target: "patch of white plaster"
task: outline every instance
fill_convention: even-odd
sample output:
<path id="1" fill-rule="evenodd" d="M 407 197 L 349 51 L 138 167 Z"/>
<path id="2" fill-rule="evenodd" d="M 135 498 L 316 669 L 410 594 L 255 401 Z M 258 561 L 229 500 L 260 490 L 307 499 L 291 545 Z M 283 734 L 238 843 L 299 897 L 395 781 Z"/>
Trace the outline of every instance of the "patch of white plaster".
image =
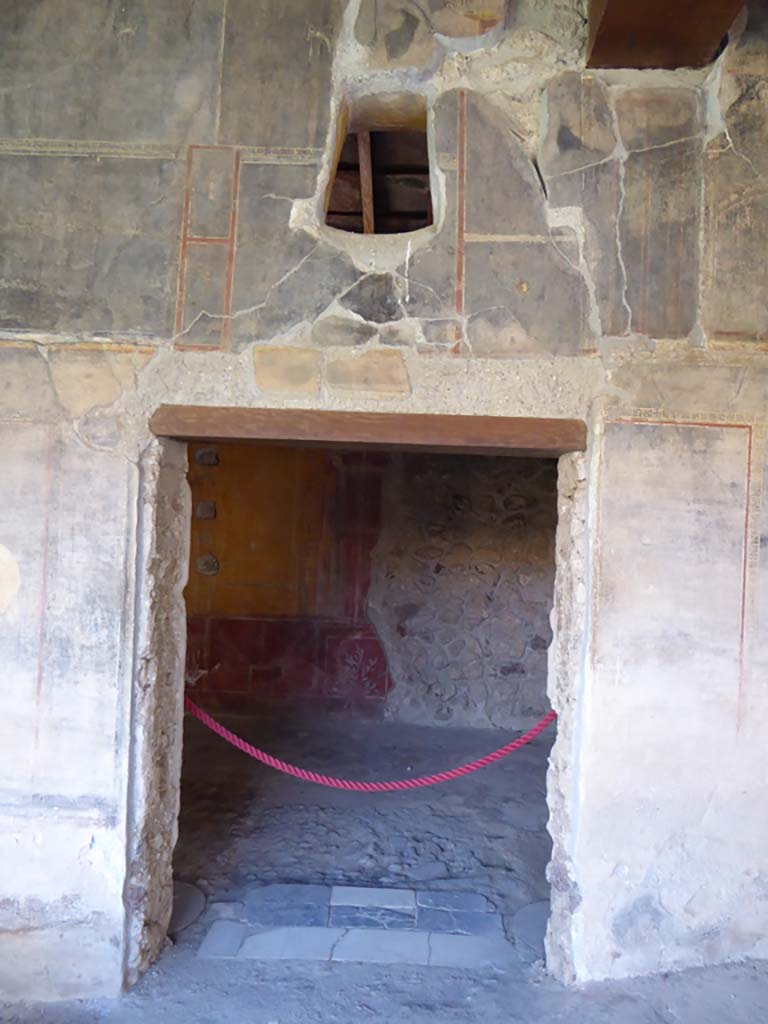
<path id="1" fill-rule="evenodd" d="M 8 611 L 20 588 L 21 578 L 18 563 L 8 548 L 0 543 L 0 616 Z"/>

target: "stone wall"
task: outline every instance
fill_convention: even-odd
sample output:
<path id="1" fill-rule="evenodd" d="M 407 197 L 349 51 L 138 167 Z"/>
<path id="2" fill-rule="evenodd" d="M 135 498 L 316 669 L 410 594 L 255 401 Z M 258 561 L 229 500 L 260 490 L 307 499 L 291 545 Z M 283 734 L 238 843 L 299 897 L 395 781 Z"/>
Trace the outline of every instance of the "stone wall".
<path id="1" fill-rule="evenodd" d="M 0 988 L 14 997 L 114 993 L 156 954 L 165 924 L 179 732 L 182 639 L 163 627 L 161 605 L 185 573 L 181 551 L 152 544 L 167 509 L 186 500 L 172 449 L 158 452 L 158 472 L 142 469 L 155 450 L 148 419 L 161 403 L 582 418 L 590 426 L 587 452 L 561 485 L 557 572 L 550 695 L 560 719 L 550 778 L 553 917 L 548 961 L 559 977 L 583 981 L 768 954 L 763 852 L 766 847 L 764 750 L 768 697 L 764 635 L 768 613 L 765 500 L 768 311 L 762 246 L 768 220 L 765 3 L 756 0 L 712 68 L 677 72 L 585 72 L 583 5 L 523 0 L 471 37 L 442 2 L 440 25 L 396 2 L 259 0 L 198 0 L 18 3 L 0 10 L 0 418 L 6 439 L 0 489 L 0 660 L 7 669 L 0 705 L 7 736 L 0 750 L 0 846 L 6 868 L 0 902 Z M 322 205 L 341 96 L 412 91 L 426 97 L 436 224 L 410 237 L 358 238 L 324 227 Z M 152 864 L 153 820 L 164 830 Z"/>
<path id="2" fill-rule="evenodd" d="M 428 724 L 518 727 L 542 716 L 547 709 L 546 662 L 551 636 L 549 620 L 553 596 L 556 470 L 555 461 L 459 456 L 402 456 L 392 460 L 385 486 L 381 536 L 373 553 L 373 578 L 367 606 L 386 650 L 394 685 L 387 699 L 387 715 L 398 720 Z"/>

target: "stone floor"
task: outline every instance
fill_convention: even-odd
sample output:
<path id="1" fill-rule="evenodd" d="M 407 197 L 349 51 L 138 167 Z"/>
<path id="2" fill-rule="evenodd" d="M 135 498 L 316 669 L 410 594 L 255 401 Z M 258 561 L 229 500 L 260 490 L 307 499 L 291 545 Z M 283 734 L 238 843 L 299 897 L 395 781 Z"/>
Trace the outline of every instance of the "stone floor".
<path id="1" fill-rule="evenodd" d="M 208 899 L 199 918 L 179 933 L 137 986 L 118 1003 L 80 1002 L 48 1007 L 0 1007 L 1 1024 L 305 1024 L 357 1024 L 376 1021 L 421 1024 L 752 1024 L 768 1020 L 768 964 L 749 963 L 566 989 L 545 974 L 536 948 L 546 919 L 548 839 L 546 831 L 545 772 L 551 733 L 499 765 L 446 786 L 410 793 L 375 796 L 336 792 L 294 782 L 253 764 L 190 721 L 187 725 L 181 830 L 176 860 L 176 876 L 203 889 Z M 487 901 L 489 916 L 500 915 L 514 957 L 506 964 L 436 968 L 421 964 L 199 956 L 200 949 L 215 922 L 246 923 L 246 940 L 260 931 L 252 921 L 264 913 L 268 885 L 387 887 L 435 895 L 438 900 L 470 893 Z M 294 727 L 276 722 L 269 730 L 239 722 L 230 724 L 279 755 L 325 771 L 365 778 L 391 777 L 449 766 L 497 746 L 498 735 L 468 731 L 407 729 L 371 724 L 323 721 Z"/>
<path id="2" fill-rule="evenodd" d="M 546 770 L 553 729 L 505 760 L 478 773 L 444 785 L 400 793 L 368 794 L 331 790 L 280 775 L 252 761 L 188 717 L 186 724 L 180 829 L 175 859 L 175 878 L 198 886 L 211 901 L 241 901 L 251 887 L 277 883 L 365 886 L 480 893 L 502 917 L 508 930 L 511 918 L 523 908 L 549 898 L 545 870 L 552 849 L 547 831 Z M 507 734 L 491 730 L 428 728 L 327 717 L 313 721 L 225 719 L 231 728 L 280 757 L 326 773 L 367 780 L 405 777 L 448 768 L 494 749 L 507 739 Z"/>

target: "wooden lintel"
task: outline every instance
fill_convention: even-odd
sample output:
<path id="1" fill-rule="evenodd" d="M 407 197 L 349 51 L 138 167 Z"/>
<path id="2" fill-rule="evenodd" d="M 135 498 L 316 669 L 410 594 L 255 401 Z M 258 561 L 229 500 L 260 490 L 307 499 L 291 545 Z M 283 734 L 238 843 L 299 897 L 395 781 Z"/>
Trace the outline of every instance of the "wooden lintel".
<path id="1" fill-rule="evenodd" d="M 362 205 L 363 229 L 365 234 L 370 234 L 375 232 L 373 181 L 372 168 L 370 131 L 358 131 L 357 136 L 361 193 Z"/>
<path id="2" fill-rule="evenodd" d="M 585 450 L 587 436 L 586 425 L 582 420 L 564 419 L 394 413 L 344 412 L 291 409 L 270 409 L 163 405 L 151 416 L 150 427 L 155 435 L 190 441 L 246 441 L 307 447 L 465 453 L 488 455 L 519 455 L 555 457 L 570 451 Z"/>
<path id="3" fill-rule="evenodd" d="M 645 0 L 641 3 L 624 0 L 590 0 L 589 49 L 588 66 L 595 68 L 664 68 L 701 67 L 712 61 L 720 45 L 743 6 L 743 0 Z"/>

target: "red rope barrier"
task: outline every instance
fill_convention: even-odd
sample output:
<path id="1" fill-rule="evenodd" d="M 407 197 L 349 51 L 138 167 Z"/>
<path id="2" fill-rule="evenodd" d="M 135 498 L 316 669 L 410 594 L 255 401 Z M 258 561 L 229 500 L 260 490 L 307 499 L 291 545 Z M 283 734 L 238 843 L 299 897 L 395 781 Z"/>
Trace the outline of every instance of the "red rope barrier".
<path id="1" fill-rule="evenodd" d="M 241 751 L 271 768 L 299 779 L 332 788 L 360 792 L 388 792 L 415 789 L 453 780 L 477 771 L 507 756 L 530 742 L 550 725 L 557 717 L 555 712 L 551 710 L 533 727 L 515 740 L 476 760 L 444 772 L 408 779 L 379 782 L 363 782 L 332 777 L 309 771 L 283 761 L 255 747 L 223 726 L 186 696 L 185 708 L 213 732 Z"/>

